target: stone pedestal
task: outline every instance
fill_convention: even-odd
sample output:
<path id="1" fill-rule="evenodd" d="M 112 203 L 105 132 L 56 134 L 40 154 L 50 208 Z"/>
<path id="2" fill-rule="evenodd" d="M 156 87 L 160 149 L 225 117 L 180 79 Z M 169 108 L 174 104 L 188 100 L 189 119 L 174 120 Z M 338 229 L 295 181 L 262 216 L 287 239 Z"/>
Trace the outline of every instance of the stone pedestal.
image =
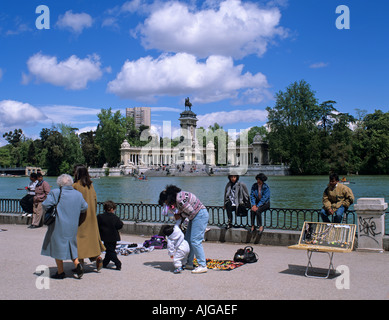
<path id="1" fill-rule="evenodd" d="M 385 212 L 388 206 L 384 198 L 359 198 L 354 206 L 358 219 L 358 250 L 379 252 L 383 252 L 383 240 L 385 233 Z"/>

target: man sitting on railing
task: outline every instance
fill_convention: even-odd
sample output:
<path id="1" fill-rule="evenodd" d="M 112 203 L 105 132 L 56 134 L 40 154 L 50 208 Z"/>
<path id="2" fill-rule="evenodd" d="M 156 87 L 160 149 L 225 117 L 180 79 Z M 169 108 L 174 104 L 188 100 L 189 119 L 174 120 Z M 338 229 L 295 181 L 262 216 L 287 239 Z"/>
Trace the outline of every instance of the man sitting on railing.
<path id="1" fill-rule="evenodd" d="M 342 223 L 343 215 L 354 201 L 354 196 L 352 190 L 348 187 L 344 185 L 339 183 L 339 179 L 338 174 L 334 173 L 329 176 L 329 185 L 325 190 L 323 194 L 323 208 L 321 211 L 321 215 L 323 222 L 330 222 L 329 217 L 331 215 L 333 215 L 333 223 Z"/>

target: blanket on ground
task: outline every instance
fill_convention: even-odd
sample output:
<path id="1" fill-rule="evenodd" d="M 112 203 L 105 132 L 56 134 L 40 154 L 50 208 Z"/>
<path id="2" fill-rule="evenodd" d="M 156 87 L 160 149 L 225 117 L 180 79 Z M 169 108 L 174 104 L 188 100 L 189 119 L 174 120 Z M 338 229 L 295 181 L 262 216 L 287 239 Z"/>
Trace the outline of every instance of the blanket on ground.
<path id="1" fill-rule="evenodd" d="M 241 262 L 235 262 L 232 260 L 226 260 L 210 259 L 206 259 L 207 268 L 209 269 L 220 270 L 224 270 L 229 271 L 237 268 L 245 264 Z M 198 266 L 198 263 L 196 259 L 194 259 L 194 265 L 195 267 Z"/>

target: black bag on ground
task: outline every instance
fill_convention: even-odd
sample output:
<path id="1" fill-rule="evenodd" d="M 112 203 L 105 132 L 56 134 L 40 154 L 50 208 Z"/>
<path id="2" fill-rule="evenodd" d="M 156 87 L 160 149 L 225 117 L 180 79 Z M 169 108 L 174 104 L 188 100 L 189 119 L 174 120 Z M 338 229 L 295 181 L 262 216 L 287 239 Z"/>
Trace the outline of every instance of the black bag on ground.
<path id="1" fill-rule="evenodd" d="M 254 252 L 252 247 L 251 246 L 247 246 L 243 249 L 238 249 L 233 258 L 234 262 L 253 263 L 254 263 L 258 261 L 257 254 Z"/>

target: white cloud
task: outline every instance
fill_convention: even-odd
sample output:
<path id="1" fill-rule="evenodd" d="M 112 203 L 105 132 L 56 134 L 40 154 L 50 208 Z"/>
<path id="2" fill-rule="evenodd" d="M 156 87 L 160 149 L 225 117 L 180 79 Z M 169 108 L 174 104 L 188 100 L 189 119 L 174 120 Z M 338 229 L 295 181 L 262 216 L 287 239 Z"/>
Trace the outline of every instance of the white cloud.
<path id="1" fill-rule="evenodd" d="M 127 1 L 121 6 L 120 11 L 123 12 L 128 12 L 133 13 L 141 9 L 141 8 L 146 6 L 146 4 L 144 0 L 134 0 L 130 1 Z"/>
<path id="2" fill-rule="evenodd" d="M 317 62 L 319 63 L 314 63 L 309 66 L 311 69 L 315 69 L 327 67 L 329 64 L 330 63 L 321 62 Z"/>
<path id="3" fill-rule="evenodd" d="M 185 4 L 174 1 L 163 3 L 159 6 L 153 5 L 151 14 L 144 22 L 138 26 L 137 31 L 141 36 L 143 46 L 147 49 L 157 49 L 168 52 L 187 52 L 203 58 L 213 55 L 231 56 L 235 58 L 241 58 L 250 54 L 261 56 L 266 52 L 268 44 L 277 36 L 285 36 L 287 32 L 279 24 L 281 16 L 279 8 L 261 8 L 253 2 L 243 2 L 239 0 L 225 0 L 202 10 L 197 10 Z"/>
<path id="4" fill-rule="evenodd" d="M 0 132 L 4 132 L 10 130 L 21 127 L 32 126 L 38 122 L 42 121 L 46 119 L 46 117 L 42 111 L 35 107 L 27 103 L 23 103 L 18 101 L 10 100 L 2 100 L 0 103 Z"/>
<path id="5" fill-rule="evenodd" d="M 126 61 L 114 80 L 108 83 L 108 91 L 124 98 L 136 99 L 150 101 L 159 96 L 191 95 L 194 102 L 204 103 L 218 101 L 225 99 L 240 99 L 244 97 L 245 90 L 251 90 L 258 95 L 258 101 L 263 97 L 263 93 L 268 86 L 267 79 L 261 72 L 254 75 L 249 72 L 242 73 L 244 65 L 234 66 L 232 58 L 220 56 L 211 56 L 204 62 L 200 62 L 195 56 L 184 53 L 179 53 L 174 55 L 170 55 L 164 54 L 155 59 L 149 56 L 133 61 Z"/>
<path id="6" fill-rule="evenodd" d="M 37 80 L 58 86 L 62 86 L 68 89 L 74 90 L 78 90 L 86 88 L 88 82 L 98 80 L 102 75 L 100 59 L 99 55 L 91 55 L 84 59 L 81 59 L 74 55 L 73 55 L 66 60 L 58 62 L 56 56 L 50 56 L 37 53 L 26 62 L 30 73 L 35 76 Z M 24 84 L 28 78 L 24 75 Z"/>
<path id="7" fill-rule="evenodd" d="M 151 111 L 154 112 L 182 112 L 182 109 L 169 107 L 150 107 Z"/>
<path id="8" fill-rule="evenodd" d="M 210 114 L 198 115 L 197 117 L 199 120 L 197 126 L 207 128 L 215 123 L 217 123 L 221 126 L 237 123 L 260 122 L 266 122 L 268 113 L 264 110 L 252 109 L 245 110 L 236 110 L 227 112 L 223 112 L 225 111 L 209 113 Z"/>
<path id="9" fill-rule="evenodd" d="M 97 130 L 97 126 L 89 126 L 81 128 L 77 131 L 76 132 L 77 134 L 86 133 L 86 132 L 95 131 Z"/>
<path id="10" fill-rule="evenodd" d="M 80 34 L 83 30 L 84 28 L 88 28 L 92 26 L 93 21 L 92 17 L 88 14 L 84 13 L 73 13 L 72 10 L 68 10 L 64 15 L 59 16 L 59 18 L 56 25 L 59 27 L 63 29 L 69 29 L 73 32 L 77 34 Z"/>
<path id="11" fill-rule="evenodd" d="M 103 26 L 101 27 L 110 27 L 116 30 L 119 30 L 120 28 L 118 23 L 118 19 L 114 17 L 108 17 L 104 19 L 101 25 Z"/>
<path id="12" fill-rule="evenodd" d="M 61 122 L 66 124 L 70 123 L 74 124 L 83 123 L 81 124 L 90 123 L 98 123 L 97 114 L 101 112 L 101 109 L 93 108 L 89 108 L 73 106 L 65 105 L 51 105 L 49 106 L 42 106 L 41 109 L 47 116 L 47 121 L 45 122 L 61 123 Z M 88 119 L 94 119 L 89 121 Z"/>

